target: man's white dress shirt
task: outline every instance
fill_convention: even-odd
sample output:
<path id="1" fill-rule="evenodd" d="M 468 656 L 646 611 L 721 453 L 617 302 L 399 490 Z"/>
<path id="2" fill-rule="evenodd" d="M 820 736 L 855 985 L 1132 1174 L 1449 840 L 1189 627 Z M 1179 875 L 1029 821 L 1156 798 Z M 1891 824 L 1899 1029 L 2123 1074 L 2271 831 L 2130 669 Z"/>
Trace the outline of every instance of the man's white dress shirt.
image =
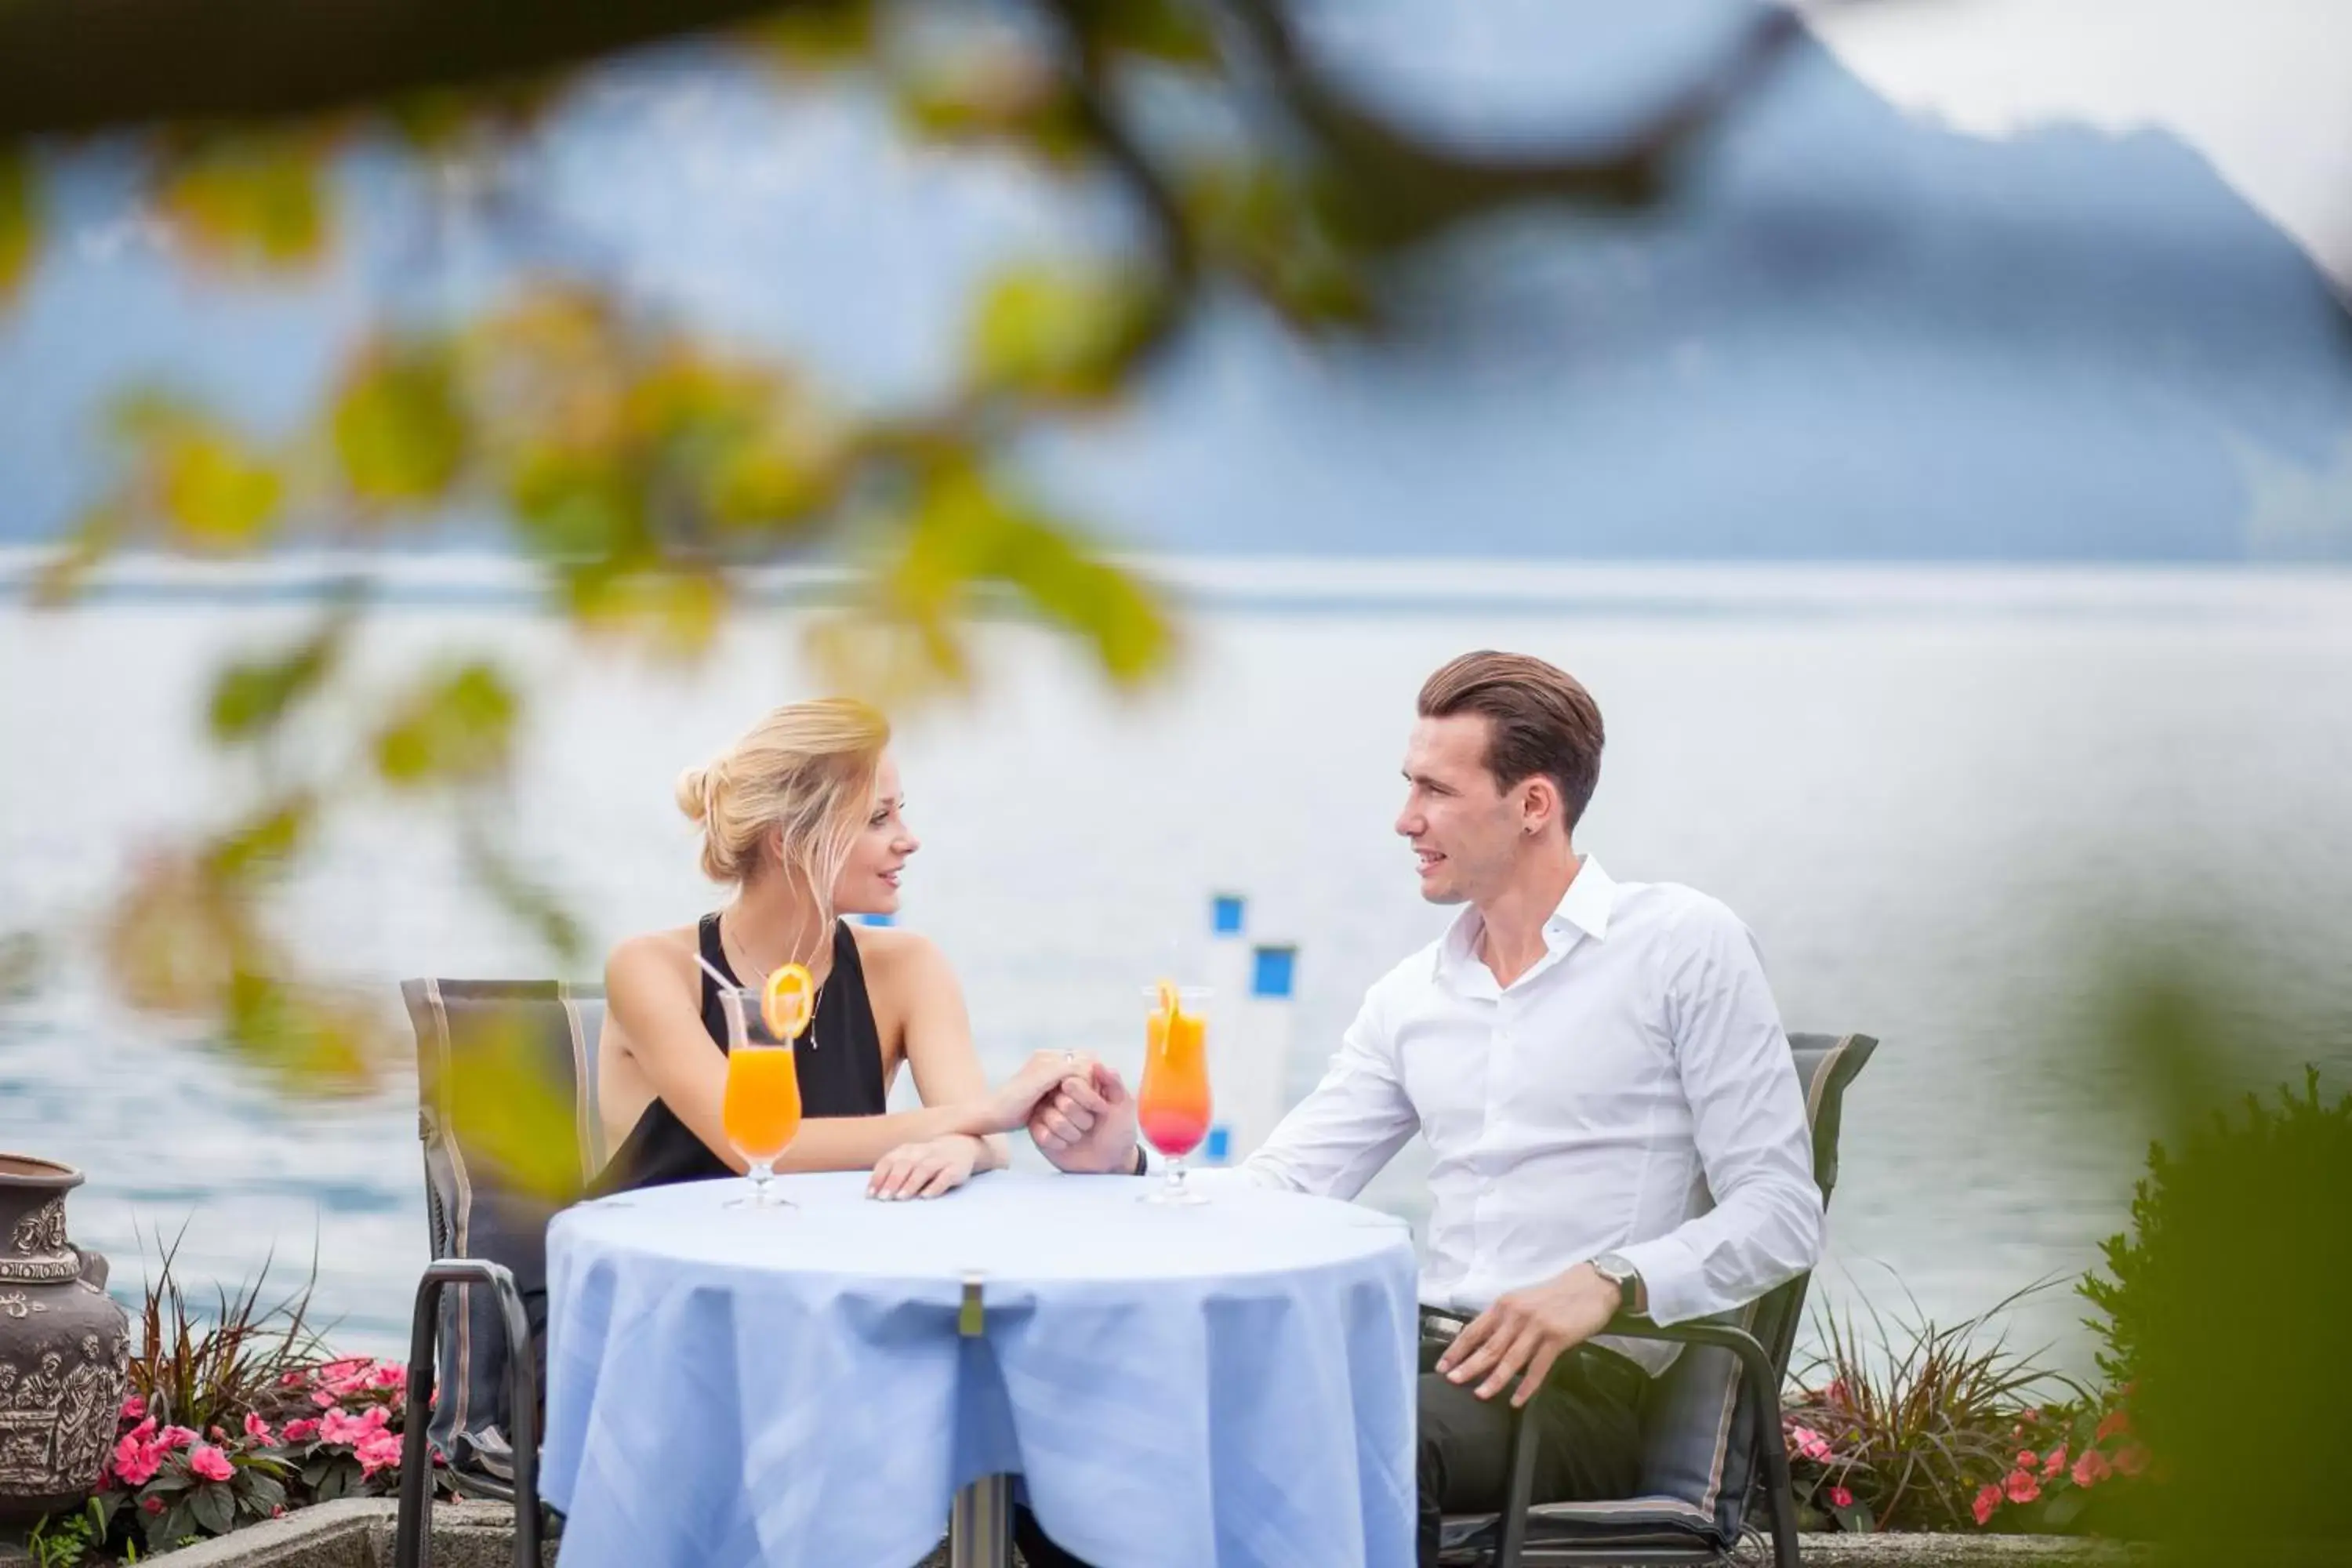
<path id="1" fill-rule="evenodd" d="M 1741 1306 L 1818 1261 L 1824 1231 L 1805 1111 L 1784 1033 L 1748 931 L 1720 901 L 1677 884 L 1616 883 L 1588 856 L 1544 930 L 1545 955 L 1506 989 L 1477 955 L 1481 918 L 1466 909 L 1445 935 L 1374 984 L 1318 1087 L 1288 1114 L 1243 1169 L 1260 1184 L 1351 1199 L 1417 1130 L 1434 1154 L 1422 1296 L 1426 1304 L 1475 1312 L 1499 1296 L 1614 1250 L 1639 1270 L 1653 1319 L 1669 1324 Z M 1607 1341 L 1655 1374 L 1675 1358 L 1671 1344 Z"/>

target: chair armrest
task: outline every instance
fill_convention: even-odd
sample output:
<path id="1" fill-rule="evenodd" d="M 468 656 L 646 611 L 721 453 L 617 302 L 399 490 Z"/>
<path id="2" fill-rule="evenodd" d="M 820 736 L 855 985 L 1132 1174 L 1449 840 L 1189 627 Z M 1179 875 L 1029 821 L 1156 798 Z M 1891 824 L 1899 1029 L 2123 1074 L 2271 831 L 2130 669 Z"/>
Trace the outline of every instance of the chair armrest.
<path id="1" fill-rule="evenodd" d="M 518 1568 L 536 1568 L 541 1562 L 538 1466 L 537 1382 L 527 1315 L 510 1271 L 496 1262 L 467 1258 L 441 1258 L 430 1263 L 420 1279 L 412 1329 L 412 1348 L 404 1402 L 400 1498 L 395 1527 L 394 1563 L 404 1568 L 422 1562 L 433 1466 L 425 1436 L 436 1374 L 435 1342 L 441 1294 L 450 1285 L 478 1286 L 496 1294 L 508 1347 L 509 1426 L 514 1453 L 515 1561 Z"/>
<path id="2" fill-rule="evenodd" d="M 1716 1318 L 1663 1326 L 1639 1313 L 1620 1313 L 1601 1331 L 1609 1337 L 1719 1347 L 1736 1357 L 1758 1411 L 1778 1568 L 1797 1568 L 1797 1519 L 1778 1398 L 1779 1373 L 1769 1352 L 1755 1337 L 1735 1324 Z M 1531 1505 L 1534 1438 L 1528 1418 L 1531 1405 L 1515 1413 L 1507 1471 L 1508 1483 L 1496 1568 L 1518 1568 L 1527 1513 Z"/>

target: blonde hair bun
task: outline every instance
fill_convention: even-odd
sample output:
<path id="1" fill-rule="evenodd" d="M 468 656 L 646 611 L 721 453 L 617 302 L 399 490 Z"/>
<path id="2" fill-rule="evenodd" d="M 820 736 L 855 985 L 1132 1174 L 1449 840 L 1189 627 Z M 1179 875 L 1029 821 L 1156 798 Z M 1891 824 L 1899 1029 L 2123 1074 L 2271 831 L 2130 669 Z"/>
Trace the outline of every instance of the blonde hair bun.
<path id="1" fill-rule="evenodd" d="M 782 868 L 803 881 L 830 921 L 832 888 L 866 820 L 883 751 L 891 732 L 882 713 L 856 699 L 826 698 L 777 707 L 706 766 L 681 773 L 676 789 L 679 808 L 702 829 L 701 868 L 714 881 L 740 885 L 761 869 L 769 842 L 781 837 Z"/>

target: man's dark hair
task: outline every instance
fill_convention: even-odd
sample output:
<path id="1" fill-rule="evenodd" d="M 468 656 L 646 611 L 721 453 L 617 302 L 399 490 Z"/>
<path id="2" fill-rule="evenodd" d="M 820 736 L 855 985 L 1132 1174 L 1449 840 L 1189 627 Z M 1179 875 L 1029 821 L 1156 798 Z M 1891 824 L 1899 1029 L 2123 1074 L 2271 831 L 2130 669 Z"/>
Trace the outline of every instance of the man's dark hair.
<path id="1" fill-rule="evenodd" d="M 1543 773 L 1558 786 L 1570 831 L 1580 819 L 1597 784 L 1604 740 L 1602 718 L 1590 692 L 1571 675 L 1540 659 L 1523 655 L 1481 650 L 1458 657 L 1433 673 L 1420 690 L 1417 711 L 1424 718 L 1443 718 L 1470 711 L 1488 718 L 1490 730 L 1486 763 L 1499 789 L 1507 790 L 1533 774 Z"/>

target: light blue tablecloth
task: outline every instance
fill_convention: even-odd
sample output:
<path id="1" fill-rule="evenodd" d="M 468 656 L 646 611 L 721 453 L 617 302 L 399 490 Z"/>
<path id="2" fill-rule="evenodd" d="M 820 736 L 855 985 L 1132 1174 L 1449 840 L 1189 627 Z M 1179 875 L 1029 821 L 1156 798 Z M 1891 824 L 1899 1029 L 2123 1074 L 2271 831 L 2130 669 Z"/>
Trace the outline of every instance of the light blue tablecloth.
<path id="1" fill-rule="evenodd" d="M 1403 1224 L 1349 1205 L 1238 1186 L 1191 1209 L 1140 1205 L 1136 1180 L 992 1173 L 941 1201 L 882 1204 L 864 1199 L 864 1173 L 785 1178 L 797 1209 L 772 1215 L 721 1206 L 744 1183 L 694 1184 L 628 1194 L 566 1211 L 550 1227 L 550 1369 L 541 1489 L 566 1515 L 562 1568 L 903 1568 L 938 1542 L 956 1488 L 991 1473 L 1019 1472 L 1040 1521 L 1064 1546 L 1104 1568 L 1268 1564 L 1384 1568 L 1412 1561 L 1415 1258 Z M 961 1280 L 971 1269 L 984 1277 L 984 1336 L 957 1335 Z"/>

